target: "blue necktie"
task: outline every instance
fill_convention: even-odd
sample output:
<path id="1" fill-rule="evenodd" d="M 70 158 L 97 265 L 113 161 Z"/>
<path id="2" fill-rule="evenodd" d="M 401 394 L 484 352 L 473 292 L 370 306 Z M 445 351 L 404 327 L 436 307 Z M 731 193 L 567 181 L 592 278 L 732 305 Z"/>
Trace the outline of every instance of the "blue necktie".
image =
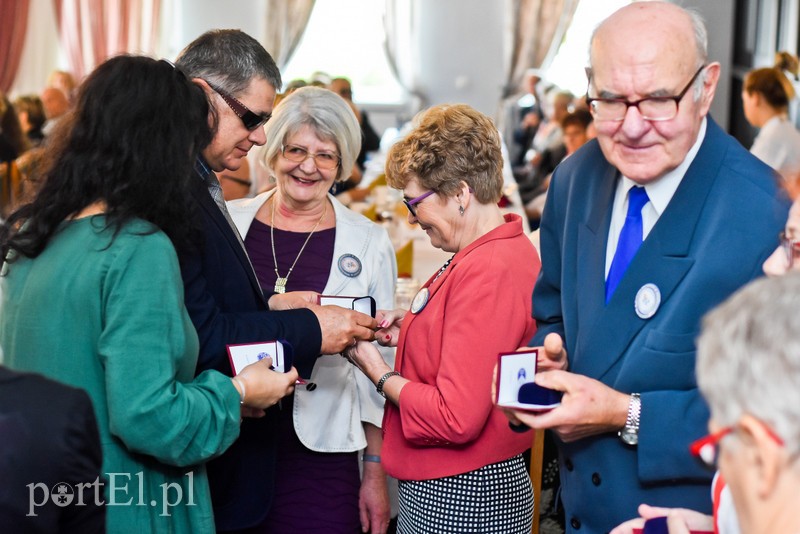
<path id="1" fill-rule="evenodd" d="M 649 200 L 646 191 L 643 187 L 635 186 L 629 190 L 628 207 L 626 218 L 620 233 L 618 243 L 606 281 L 606 303 L 608 303 L 631 261 L 635 255 L 643 240 L 642 208 Z"/>

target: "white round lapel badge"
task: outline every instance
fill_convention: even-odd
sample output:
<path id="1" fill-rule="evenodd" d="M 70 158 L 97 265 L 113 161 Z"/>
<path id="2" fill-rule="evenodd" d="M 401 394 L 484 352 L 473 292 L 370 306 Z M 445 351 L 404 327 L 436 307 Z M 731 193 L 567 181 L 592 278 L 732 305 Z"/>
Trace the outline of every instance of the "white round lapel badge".
<path id="1" fill-rule="evenodd" d="M 635 299 L 635 309 L 637 316 L 643 319 L 648 319 L 654 316 L 660 306 L 661 296 L 659 288 L 654 283 L 647 283 L 640 288 L 637 293 Z"/>
<path id="2" fill-rule="evenodd" d="M 412 301 L 410 311 L 415 314 L 419 313 L 426 305 L 428 301 L 429 297 L 429 289 L 426 287 L 419 290 Z"/>
<path id="3" fill-rule="evenodd" d="M 343 254 L 338 260 L 337 264 L 339 269 L 345 276 L 353 278 L 358 276 L 362 270 L 362 265 L 360 260 L 353 254 Z"/>

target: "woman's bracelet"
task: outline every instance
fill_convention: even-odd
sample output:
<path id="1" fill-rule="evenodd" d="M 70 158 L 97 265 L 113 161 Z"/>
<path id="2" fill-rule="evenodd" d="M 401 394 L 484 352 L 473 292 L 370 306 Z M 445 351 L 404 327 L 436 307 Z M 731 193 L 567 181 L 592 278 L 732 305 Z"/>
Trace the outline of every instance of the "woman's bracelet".
<path id="1" fill-rule="evenodd" d="M 239 385 L 240 393 L 240 404 L 244 404 L 245 400 L 246 393 L 246 389 L 244 381 L 237 376 L 233 376 L 235 377 L 232 377 L 232 381 L 237 382 L 235 383 Z"/>
<path id="2" fill-rule="evenodd" d="M 382 376 L 380 378 L 376 384 L 376 390 L 379 394 L 385 398 L 387 396 L 383 390 L 385 382 L 392 376 L 400 376 L 400 373 L 395 371 L 391 371 L 386 373 Z"/>
<path id="3" fill-rule="evenodd" d="M 363 454 L 361 458 L 362 462 L 369 462 L 380 463 L 382 458 L 378 455 Z"/>

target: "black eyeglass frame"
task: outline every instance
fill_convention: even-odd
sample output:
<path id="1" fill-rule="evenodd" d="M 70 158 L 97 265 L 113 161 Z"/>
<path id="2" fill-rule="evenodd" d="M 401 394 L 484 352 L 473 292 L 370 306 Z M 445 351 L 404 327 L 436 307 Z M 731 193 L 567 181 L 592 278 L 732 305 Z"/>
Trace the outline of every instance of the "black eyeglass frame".
<path id="1" fill-rule="evenodd" d="M 253 131 L 262 126 L 273 116 L 270 114 L 259 114 L 254 112 L 237 99 L 219 87 L 205 80 L 209 87 L 219 95 L 240 119 L 248 131 Z"/>
<path id="2" fill-rule="evenodd" d="M 681 90 L 679 94 L 674 96 L 669 96 L 647 97 L 634 101 L 630 101 L 620 98 L 603 98 L 599 97 L 595 98 L 588 96 L 589 88 L 587 90 L 586 103 L 596 120 L 604 122 L 620 122 L 624 121 L 629 107 L 636 107 L 643 119 L 653 122 L 658 122 L 671 120 L 675 118 L 679 111 L 680 103 L 700 74 L 708 65 L 702 65 L 696 72 L 685 87 Z M 669 117 L 664 117 L 654 118 L 648 117 L 641 111 L 640 104 L 649 101 L 673 101 L 675 104 L 675 112 Z M 621 104 L 625 104 L 625 110 L 619 118 L 607 119 L 598 118 L 594 103 L 598 103 Z M 589 87 L 591 86 L 591 78 L 589 81 Z"/>

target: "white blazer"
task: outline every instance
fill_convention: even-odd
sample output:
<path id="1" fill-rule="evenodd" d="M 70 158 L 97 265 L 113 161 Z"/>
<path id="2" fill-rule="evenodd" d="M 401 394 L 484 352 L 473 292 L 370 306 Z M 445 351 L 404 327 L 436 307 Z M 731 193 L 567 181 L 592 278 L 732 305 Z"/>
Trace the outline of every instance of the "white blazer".
<path id="1" fill-rule="evenodd" d="M 318 386 L 311 392 L 301 386 L 296 388 L 293 417 L 295 430 L 301 442 L 311 450 L 322 452 L 350 452 L 362 449 L 367 445 L 362 423 L 366 422 L 381 427 L 384 400 L 376 391 L 371 381 L 339 354 L 320 356 L 315 363 L 310 380 Z M 363 216 L 347 208 L 333 196 L 328 195 L 334 209 L 336 224 L 333 260 L 323 295 L 369 296 L 374 297 L 378 309 L 393 309 L 397 272 L 395 252 L 386 230 Z M 258 210 L 273 194 L 273 189 L 250 199 L 233 200 L 227 204 L 232 219 L 244 239 Z M 353 273 L 352 260 L 348 268 L 339 268 L 339 260 L 350 255 L 356 257 L 362 266 L 357 276 L 348 276 L 346 272 Z M 394 348 L 379 347 L 389 366 L 394 367 Z"/>

